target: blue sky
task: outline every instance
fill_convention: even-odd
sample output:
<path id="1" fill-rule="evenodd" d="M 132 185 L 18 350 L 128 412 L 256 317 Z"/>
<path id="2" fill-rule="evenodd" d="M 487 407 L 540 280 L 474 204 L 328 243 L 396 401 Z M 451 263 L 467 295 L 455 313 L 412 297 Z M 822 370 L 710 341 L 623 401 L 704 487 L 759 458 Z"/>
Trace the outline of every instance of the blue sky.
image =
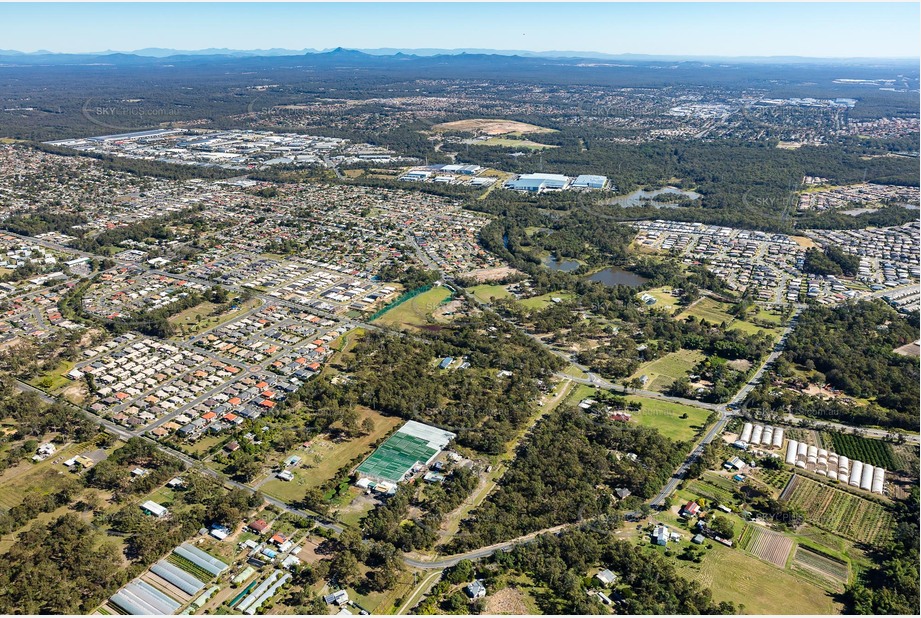
<path id="1" fill-rule="evenodd" d="M 257 3 L 145 4 L 94 4 L 0 4 L 0 21 L 4 22 L 0 48 L 27 51 L 80 52 L 110 50 L 124 51 L 152 47 L 194 50 L 213 47 L 237 49 L 427 47 L 589 51 L 613 53 L 744 56 L 792 55 L 826 57 L 919 57 L 919 3 L 764 3 L 622 3 L 600 4 L 544 3 L 421 3 L 261 4 Z"/>

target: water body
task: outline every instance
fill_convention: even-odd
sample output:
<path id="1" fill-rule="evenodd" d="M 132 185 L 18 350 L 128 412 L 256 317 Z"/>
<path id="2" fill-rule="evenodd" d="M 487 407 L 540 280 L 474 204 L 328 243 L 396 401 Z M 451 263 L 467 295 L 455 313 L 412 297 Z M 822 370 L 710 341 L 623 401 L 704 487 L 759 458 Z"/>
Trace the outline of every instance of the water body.
<path id="1" fill-rule="evenodd" d="M 674 187 L 666 187 L 652 191 L 638 190 L 627 195 L 612 199 L 608 204 L 615 205 L 619 205 L 625 208 L 636 207 L 640 207 L 650 205 L 656 208 L 675 208 L 680 207 L 677 203 L 662 202 L 651 199 L 657 195 L 666 194 L 671 194 L 684 196 L 692 200 L 700 199 L 701 195 L 695 192 L 682 190 Z"/>
<path id="2" fill-rule="evenodd" d="M 602 270 L 588 277 L 588 280 L 598 282 L 608 286 L 625 285 L 631 287 L 639 287 L 648 281 L 647 279 L 634 273 L 617 268 L 611 267 Z"/>
<path id="3" fill-rule="evenodd" d="M 580 265 L 579 261 L 571 260 L 565 260 L 557 261 L 554 256 L 550 255 L 542 260 L 544 266 L 556 271 L 572 272 L 578 269 Z"/>

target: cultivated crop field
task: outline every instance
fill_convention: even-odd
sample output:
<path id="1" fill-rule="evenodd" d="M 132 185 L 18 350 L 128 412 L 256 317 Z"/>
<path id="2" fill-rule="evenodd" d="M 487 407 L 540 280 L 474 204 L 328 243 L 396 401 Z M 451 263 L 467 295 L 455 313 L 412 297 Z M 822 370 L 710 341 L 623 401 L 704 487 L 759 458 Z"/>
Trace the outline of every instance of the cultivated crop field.
<path id="1" fill-rule="evenodd" d="M 746 550 L 761 559 L 784 568 L 788 557 L 793 546 L 793 540 L 779 533 L 751 525 L 746 531 Z"/>
<path id="2" fill-rule="evenodd" d="M 807 520 L 821 528 L 858 542 L 874 543 L 889 535 L 892 523 L 892 514 L 881 505 L 852 494 L 827 486 L 795 474 L 780 498 L 804 511 Z"/>
<path id="3" fill-rule="evenodd" d="M 828 432 L 823 434 L 823 438 L 835 452 L 841 455 L 892 471 L 896 466 L 890 445 L 884 442 L 850 434 Z"/>
<path id="4" fill-rule="evenodd" d="M 837 584 L 847 584 L 849 572 L 847 564 L 806 548 L 802 546 L 798 546 L 795 553 L 793 566 L 805 569 L 814 573 Z"/>

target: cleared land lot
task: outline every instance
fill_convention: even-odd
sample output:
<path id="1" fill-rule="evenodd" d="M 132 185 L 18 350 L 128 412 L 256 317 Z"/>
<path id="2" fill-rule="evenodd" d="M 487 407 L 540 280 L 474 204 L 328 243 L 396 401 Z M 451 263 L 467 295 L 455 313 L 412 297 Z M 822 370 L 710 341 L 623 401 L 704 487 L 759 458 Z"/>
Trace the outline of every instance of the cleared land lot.
<path id="1" fill-rule="evenodd" d="M 264 483 L 260 489 L 265 493 L 286 501 L 302 499 L 308 489 L 318 487 L 332 479 L 343 466 L 371 451 L 371 445 L 380 440 L 395 427 L 404 422 L 401 418 L 383 416 L 367 408 L 358 407 L 360 425 L 365 418 L 370 418 L 374 424 L 374 430 L 369 434 L 352 439 L 335 442 L 323 437 L 315 438 L 308 449 L 300 449 L 292 454 L 300 455 L 302 459 L 300 466 L 292 469 L 295 478 L 291 481 L 284 481 L 274 478 Z"/>
<path id="2" fill-rule="evenodd" d="M 559 146 L 544 144 L 525 139 L 514 139 L 499 137 L 491 137 L 485 140 L 473 140 L 466 143 L 473 145 L 529 149 L 534 150 L 557 148 Z"/>
<path id="3" fill-rule="evenodd" d="M 397 328 L 421 328 L 430 324 L 431 314 L 441 304 L 451 297 L 451 291 L 444 287 L 439 286 L 418 295 L 389 310 L 377 319 L 374 323 Z"/>
<path id="4" fill-rule="evenodd" d="M 502 135 L 514 133 L 552 133 L 556 130 L 535 125 L 511 120 L 493 119 L 468 119 L 457 121 L 447 122 L 435 125 L 431 128 L 436 131 L 452 131 L 482 133 L 488 135 Z"/>
<path id="5" fill-rule="evenodd" d="M 485 284 L 483 285 L 478 285 L 468 289 L 480 302 L 491 303 L 493 298 L 498 299 L 511 297 L 512 295 L 503 285 L 491 285 Z"/>
<path id="6" fill-rule="evenodd" d="M 829 531 L 855 541 L 873 544 L 887 537 L 890 533 L 893 521 L 891 512 L 879 504 L 850 493 L 834 488 L 795 474 L 780 498 L 801 509 L 805 513 L 807 521 Z"/>
<path id="7" fill-rule="evenodd" d="M 637 370 L 633 377 L 645 375 L 649 379 L 644 389 L 659 392 L 664 392 L 678 379 L 687 375 L 697 363 L 704 359 L 704 354 L 699 351 L 682 349 L 668 354 L 642 366 Z"/>
<path id="8" fill-rule="evenodd" d="M 687 441 L 693 439 L 698 428 L 703 427 L 710 412 L 706 410 L 672 402 L 636 396 L 628 396 L 627 402 L 638 402 L 642 404 L 642 410 L 638 412 L 631 412 L 632 420 L 643 426 L 655 428 L 666 437 L 678 441 Z M 687 414 L 687 418 L 681 419 L 682 414 Z"/>

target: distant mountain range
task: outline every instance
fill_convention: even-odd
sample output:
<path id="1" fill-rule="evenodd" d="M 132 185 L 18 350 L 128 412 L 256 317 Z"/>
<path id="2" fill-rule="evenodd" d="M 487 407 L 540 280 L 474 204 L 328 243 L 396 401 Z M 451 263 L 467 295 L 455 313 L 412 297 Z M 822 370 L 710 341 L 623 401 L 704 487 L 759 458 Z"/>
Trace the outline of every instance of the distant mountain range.
<path id="1" fill-rule="evenodd" d="M 824 58 L 789 56 L 744 56 L 736 57 L 623 54 L 612 54 L 584 51 L 543 51 L 482 49 L 476 48 L 452 49 L 428 48 L 399 48 L 347 49 L 341 48 L 319 50 L 310 48 L 296 50 L 280 48 L 247 50 L 223 48 L 211 48 L 196 50 L 180 50 L 168 48 L 147 48 L 124 52 L 111 50 L 81 53 L 59 53 L 42 50 L 31 52 L 23 52 L 15 50 L 0 50 L 0 58 L 8 61 L 16 59 L 30 64 L 37 60 L 58 63 L 69 61 L 83 62 L 91 58 L 110 60 L 129 57 L 162 59 L 198 57 L 280 57 L 327 54 L 343 55 L 346 51 L 354 57 L 361 55 L 379 57 L 425 57 L 471 55 L 493 55 L 532 58 L 579 60 L 602 60 L 622 62 L 658 62 L 751 63 L 774 64 L 794 63 L 819 64 L 863 64 L 876 65 L 908 61 L 917 62 L 918 58 Z"/>

